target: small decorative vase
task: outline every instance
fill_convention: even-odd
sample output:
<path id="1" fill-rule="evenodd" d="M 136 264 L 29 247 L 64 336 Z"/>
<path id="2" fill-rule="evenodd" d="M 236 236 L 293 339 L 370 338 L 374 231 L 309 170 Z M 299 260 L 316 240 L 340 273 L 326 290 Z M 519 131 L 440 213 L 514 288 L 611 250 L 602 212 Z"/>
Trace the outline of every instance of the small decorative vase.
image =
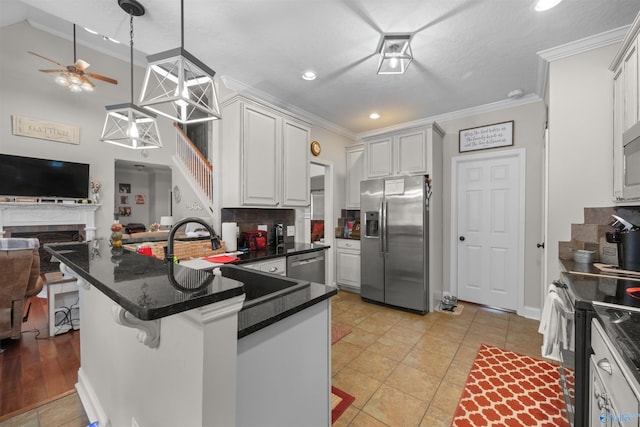
<path id="1" fill-rule="evenodd" d="M 95 192 L 97 193 L 93 193 L 93 198 L 92 196 L 93 202 L 93 203 L 98 204 L 100 203 L 100 198 L 99 193 Z"/>

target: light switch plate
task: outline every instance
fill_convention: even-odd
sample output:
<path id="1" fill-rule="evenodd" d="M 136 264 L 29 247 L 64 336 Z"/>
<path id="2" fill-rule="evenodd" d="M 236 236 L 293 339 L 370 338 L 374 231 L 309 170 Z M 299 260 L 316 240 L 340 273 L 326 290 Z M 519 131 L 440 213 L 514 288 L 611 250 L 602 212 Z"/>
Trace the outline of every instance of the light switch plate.
<path id="1" fill-rule="evenodd" d="M 287 226 L 287 236 L 295 236 L 295 226 Z"/>
<path id="2" fill-rule="evenodd" d="M 268 231 L 268 229 L 267 225 L 258 225 L 258 230 L 267 231 Z"/>

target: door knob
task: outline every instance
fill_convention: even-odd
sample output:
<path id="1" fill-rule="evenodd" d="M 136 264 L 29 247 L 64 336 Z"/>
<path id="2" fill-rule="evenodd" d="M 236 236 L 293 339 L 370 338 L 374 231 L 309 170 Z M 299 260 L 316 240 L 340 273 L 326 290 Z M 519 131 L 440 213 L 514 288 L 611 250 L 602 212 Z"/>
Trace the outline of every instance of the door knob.
<path id="1" fill-rule="evenodd" d="M 544 241 L 543 243 L 537 243 L 537 248 L 543 248 L 544 250 L 545 246 Z"/>
<path id="2" fill-rule="evenodd" d="M 465 237 L 464 236 L 460 236 L 459 239 L 461 241 L 465 241 Z"/>

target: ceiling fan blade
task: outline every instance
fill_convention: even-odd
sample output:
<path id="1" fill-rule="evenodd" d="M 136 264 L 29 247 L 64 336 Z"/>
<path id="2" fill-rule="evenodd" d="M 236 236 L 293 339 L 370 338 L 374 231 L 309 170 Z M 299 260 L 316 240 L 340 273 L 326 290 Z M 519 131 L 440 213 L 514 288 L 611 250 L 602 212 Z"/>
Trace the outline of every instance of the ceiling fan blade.
<path id="1" fill-rule="evenodd" d="M 79 59 L 75 62 L 74 66 L 78 69 L 82 71 L 83 71 L 91 65 L 85 61 L 81 59 Z"/>
<path id="2" fill-rule="evenodd" d="M 45 60 L 49 61 L 58 65 L 66 68 L 66 65 L 45 57 L 36 53 L 29 51 L 28 52 L 28 53 L 41 58 Z"/>
<path id="3" fill-rule="evenodd" d="M 65 72 L 68 70 L 64 69 L 41 69 L 37 71 L 39 71 L 47 73 L 61 72 Z"/>
<path id="4" fill-rule="evenodd" d="M 98 74 L 92 73 L 84 73 L 87 75 L 98 80 L 99 80 L 116 85 L 118 84 L 117 80 Z"/>

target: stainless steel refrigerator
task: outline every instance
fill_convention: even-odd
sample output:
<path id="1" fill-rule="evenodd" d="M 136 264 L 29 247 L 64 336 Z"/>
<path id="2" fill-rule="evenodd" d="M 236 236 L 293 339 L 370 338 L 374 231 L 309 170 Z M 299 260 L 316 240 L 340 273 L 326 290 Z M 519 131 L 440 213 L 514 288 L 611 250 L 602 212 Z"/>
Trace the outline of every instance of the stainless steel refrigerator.
<path id="1" fill-rule="evenodd" d="M 427 175 L 395 177 L 362 181 L 361 186 L 361 295 L 362 299 L 424 313 L 429 310 L 429 218 L 428 214 L 431 190 L 431 181 Z"/>

